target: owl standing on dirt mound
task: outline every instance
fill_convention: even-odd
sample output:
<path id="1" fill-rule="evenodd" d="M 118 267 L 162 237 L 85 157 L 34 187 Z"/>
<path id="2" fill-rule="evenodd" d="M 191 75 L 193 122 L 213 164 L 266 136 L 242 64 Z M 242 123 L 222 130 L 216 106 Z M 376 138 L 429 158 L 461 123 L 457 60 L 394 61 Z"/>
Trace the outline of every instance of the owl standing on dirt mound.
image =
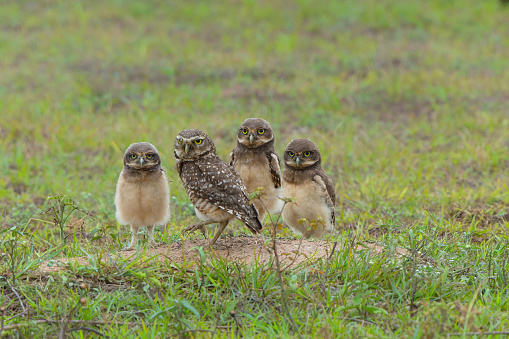
<path id="1" fill-rule="evenodd" d="M 262 187 L 264 194 L 260 199 L 255 199 L 254 203 L 259 213 L 260 219 L 262 222 L 267 211 L 271 213 L 279 213 L 283 204 L 279 197 L 281 189 L 281 177 L 280 160 L 274 148 L 274 134 L 268 122 L 262 119 L 256 118 L 251 118 L 244 121 L 238 130 L 237 139 L 237 144 L 230 155 L 230 164 L 239 174 L 246 186 L 249 193 L 254 192 L 257 188 Z"/>
<path id="2" fill-rule="evenodd" d="M 284 207 L 281 214 L 284 221 L 293 231 L 304 236 L 304 238 L 319 237 L 334 230 L 335 224 L 334 208 L 335 204 L 335 192 L 333 182 L 321 166 L 321 154 L 316 145 L 310 139 L 295 139 L 288 144 L 284 153 L 285 168 L 283 174 L 283 198 L 295 198 L 295 202 L 288 202 Z"/>
<path id="3" fill-rule="evenodd" d="M 195 208 L 197 216 L 204 221 L 188 226 L 183 230 L 189 232 L 199 229 L 205 230 L 205 225 L 219 222 L 219 227 L 210 245 L 214 244 L 219 236 L 230 221 L 236 218 L 245 223 L 252 233 L 259 233 L 262 227 L 256 207 L 249 202 L 248 193 L 240 177 L 236 171 L 217 156 L 215 146 L 212 140 L 205 132 L 195 129 L 189 129 L 181 132 L 176 136 L 174 144 L 175 150 L 174 154 L 177 161 L 177 170 L 186 191 Z"/>
<path id="4" fill-rule="evenodd" d="M 116 217 L 119 223 L 123 225 L 131 225 L 132 237 L 130 245 L 127 249 L 135 248 L 137 241 L 137 233 L 140 227 L 146 227 L 149 235 L 149 245 L 154 246 L 153 233 L 154 225 L 164 225 L 170 219 L 169 196 L 169 187 L 167 178 L 164 170 L 161 166 L 161 159 L 156 148 L 152 144 L 145 142 L 131 144 L 124 154 L 124 166 L 118 180 L 115 197 Z"/>

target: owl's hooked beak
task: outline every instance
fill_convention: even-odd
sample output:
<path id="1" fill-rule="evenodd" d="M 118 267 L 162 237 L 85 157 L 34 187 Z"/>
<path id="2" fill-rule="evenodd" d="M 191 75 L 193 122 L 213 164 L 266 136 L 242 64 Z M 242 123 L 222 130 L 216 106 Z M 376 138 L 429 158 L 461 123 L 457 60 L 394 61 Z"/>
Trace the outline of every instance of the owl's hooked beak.
<path id="1" fill-rule="evenodd" d="M 297 167 L 300 167 L 301 166 L 303 162 L 301 158 L 298 156 L 295 158 L 295 161 L 297 165 Z"/>
<path id="2" fill-rule="evenodd" d="M 140 166 L 143 166 L 144 158 L 142 157 L 140 157 L 138 162 Z"/>
<path id="3" fill-rule="evenodd" d="M 252 144 L 254 141 L 254 135 L 252 134 L 250 134 L 249 139 L 250 144 Z"/>
<path id="4" fill-rule="evenodd" d="M 188 152 L 190 147 L 189 144 L 186 143 L 185 146 L 184 150 L 187 155 Z"/>

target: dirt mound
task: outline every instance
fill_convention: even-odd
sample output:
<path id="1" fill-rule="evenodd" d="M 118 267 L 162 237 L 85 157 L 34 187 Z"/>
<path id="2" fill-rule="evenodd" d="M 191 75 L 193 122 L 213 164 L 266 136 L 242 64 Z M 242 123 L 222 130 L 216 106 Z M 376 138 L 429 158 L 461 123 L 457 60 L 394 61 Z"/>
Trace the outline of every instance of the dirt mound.
<path id="1" fill-rule="evenodd" d="M 152 257 L 161 261 L 167 259 L 177 264 L 182 264 L 184 261 L 193 265 L 201 260 L 198 248 L 202 247 L 205 254 L 205 260 L 209 260 L 214 255 L 227 261 L 247 264 L 251 264 L 255 262 L 264 263 L 268 262 L 272 255 L 272 244 L 270 239 L 261 237 L 240 236 L 232 238 L 218 239 L 212 250 L 208 248 L 209 240 L 203 239 L 192 239 L 161 246 L 147 250 L 144 255 L 148 258 Z M 334 246 L 334 242 L 306 240 L 284 239 L 277 239 L 277 248 L 283 267 L 298 265 L 304 261 L 328 258 L 331 254 Z M 38 269 L 39 273 L 48 273 L 61 271 L 69 261 L 82 265 L 87 265 L 89 257 L 76 257 L 69 259 L 55 259 L 48 267 L 48 262 L 43 263 Z M 379 245 L 366 243 L 364 246 L 375 254 L 381 254 L 385 248 Z M 136 250 L 116 252 L 118 256 L 123 259 L 136 256 Z M 108 256 L 105 256 L 103 260 L 107 260 Z"/>

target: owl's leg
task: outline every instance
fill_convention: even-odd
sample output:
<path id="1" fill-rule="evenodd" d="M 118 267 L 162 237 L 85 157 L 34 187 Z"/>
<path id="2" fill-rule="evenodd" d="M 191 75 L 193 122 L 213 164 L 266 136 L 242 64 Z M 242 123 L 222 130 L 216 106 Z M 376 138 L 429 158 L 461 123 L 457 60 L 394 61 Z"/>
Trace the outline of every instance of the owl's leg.
<path id="1" fill-rule="evenodd" d="M 154 242 L 154 225 L 150 226 L 146 226 L 148 234 L 148 246 L 150 247 L 154 247 L 158 245 Z"/>
<path id="2" fill-rule="evenodd" d="M 210 246 L 213 246 L 221 234 L 228 224 L 228 221 L 224 221 L 220 223 L 217 230 L 214 236 L 214 237 L 210 243 Z"/>
<path id="3" fill-rule="evenodd" d="M 131 230 L 132 236 L 130 245 L 126 248 L 125 249 L 125 250 L 129 250 L 134 249 L 136 248 L 137 240 L 137 235 L 139 228 L 139 227 L 131 225 Z"/>

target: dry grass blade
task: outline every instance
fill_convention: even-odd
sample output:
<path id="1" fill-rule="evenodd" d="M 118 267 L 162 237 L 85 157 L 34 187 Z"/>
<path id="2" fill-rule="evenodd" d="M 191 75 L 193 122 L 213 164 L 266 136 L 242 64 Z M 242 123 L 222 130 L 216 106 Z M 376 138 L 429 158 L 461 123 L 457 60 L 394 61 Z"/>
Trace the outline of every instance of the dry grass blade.
<path id="1" fill-rule="evenodd" d="M 111 337 L 104 334 L 97 330 L 91 328 L 85 327 L 75 327 L 77 328 L 72 328 L 67 332 L 82 331 L 86 331 L 91 332 L 98 335 L 102 337 L 109 338 Z"/>
<path id="2" fill-rule="evenodd" d="M 217 332 L 212 330 L 204 329 L 193 329 L 191 330 L 187 330 L 178 332 L 170 335 L 172 337 L 177 337 L 183 335 L 183 334 L 200 332 L 209 333 L 211 333 L 216 334 Z"/>
<path id="3" fill-rule="evenodd" d="M 23 311 L 5 320 L 5 322 L 7 322 L 13 319 L 23 315 L 27 313 L 27 309 L 26 309 L 22 300 L 20 296 L 10 283 L 6 276 L 2 276 L 1 277 L 5 279 L 10 288 L 16 296 L 21 306 Z M 1 334 L 1 330 L 0 332 Z"/>
<path id="4" fill-rule="evenodd" d="M 278 224 L 281 217 L 281 214 L 290 199 L 282 199 L 284 202 L 279 215 L 275 222 L 273 221 L 269 211 L 268 214 L 270 219 L 272 223 L 272 248 L 274 255 L 276 263 L 276 267 L 280 284 L 281 290 L 281 300 L 287 316 L 292 326 L 293 330 L 298 336 L 300 338 L 302 338 L 297 326 L 294 321 L 289 309 L 287 300 L 287 296 L 284 282 L 282 274 L 281 264 L 279 254 L 277 250 L 276 239 L 276 228 Z M 263 201 L 258 195 L 258 197 L 263 205 Z M 299 249 L 302 242 L 302 239 L 299 245 Z M 268 211 L 265 205 L 264 208 Z"/>

